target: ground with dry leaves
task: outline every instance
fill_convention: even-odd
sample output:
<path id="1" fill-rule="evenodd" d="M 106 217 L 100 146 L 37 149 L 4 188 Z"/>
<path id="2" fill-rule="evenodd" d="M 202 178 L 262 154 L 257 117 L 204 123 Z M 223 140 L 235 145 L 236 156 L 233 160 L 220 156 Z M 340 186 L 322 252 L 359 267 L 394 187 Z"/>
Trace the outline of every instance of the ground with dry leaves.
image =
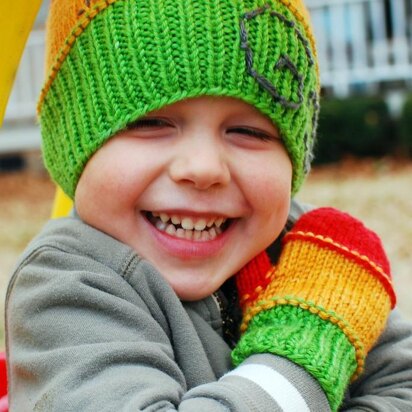
<path id="1" fill-rule="evenodd" d="M 393 274 L 398 295 L 399 307 L 408 318 L 412 319 L 412 299 L 410 298 L 412 289 L 412 162 L 398 161 L 388 159 L 377 161 L 347 160 L 337 165 L 315 168 L 299 194 L 299 199 L 318 205 L 329 205 L 338 207 L 360 218 L 380 235 L 386 248 L 391 261 Z M 40 229 L 49 216 L 55 188 L 44 173 L 26 173 L 0 174 L 0 300 L 4 300 L 9 275 L 19 255 L 27 243 Z M 0 340 L 2 334 L 0 329 Z"/>

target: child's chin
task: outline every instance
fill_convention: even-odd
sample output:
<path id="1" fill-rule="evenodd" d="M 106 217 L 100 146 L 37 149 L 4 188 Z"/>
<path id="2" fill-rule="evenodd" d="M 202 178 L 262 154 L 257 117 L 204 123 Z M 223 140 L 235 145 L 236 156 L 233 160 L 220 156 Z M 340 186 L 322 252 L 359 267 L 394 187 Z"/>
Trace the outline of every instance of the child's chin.
<path id="1" fill-rule="evenodd" d="M 208 285 L 204 287 L 197 285 L 189 285 L 191 286 L 183 285 L 172 285 L 171 286 L 180 300 L 185 301 L 196 301 L 201 300 L 205 298 L 213 293 L 213 289 Z"/>
<path id="2" fill-rule="evenodd" d="M 179 299 L 183 301 L 196 301 L 201 300 L 211 294 L 206 291 L 200 290 L 196 288 L 188 287 L 190 288 L 173 287 L 173 284 L 172 287 Z"/>

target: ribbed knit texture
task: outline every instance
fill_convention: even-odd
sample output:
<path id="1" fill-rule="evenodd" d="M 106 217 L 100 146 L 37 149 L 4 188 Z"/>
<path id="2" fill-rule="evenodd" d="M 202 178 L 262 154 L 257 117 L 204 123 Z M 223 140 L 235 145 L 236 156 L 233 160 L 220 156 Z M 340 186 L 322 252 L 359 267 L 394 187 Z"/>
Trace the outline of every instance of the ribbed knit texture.
<path id="1" fill-rule="evenodd" d="M 48 77 L 39 102 L 39 115 L 43 139 L 43 152 L 46 165 L 52 177 L 69 196 L 73 197 L 78 179 L 89 158 L 104 142 L 131 122 L 151 111 L 186 98 L 209 95 L 239 98 L 253 105 L 272 119 L 279 129 L 293 163 L 293 193 L 297 191 L 309 169 L 317 120 L 319 87 L 316 56 L 306 10 L 300 0 L 254 1 L 206 0 L 105 0 L 85 2 L 78 0 L 53 0 L 48 27 Z"/>
<path id="2" fill-rule="evenodd" d="M 283 238 L 281 255 L 276 266 L 272 266 L 264 251 L 241 270 L 236 279 L 243 316 L 241 329 L 244 334 L 233 353 L 233 361 L 237 364 L 253 353 L 268 352 L 284 356 L 302 366 L 318 380 L 325 391 L 333 410 L 337 409 L 349 379 L 356 379 L 362 371 L 365 357 L 383 330 L 390 311 L 396 302 L 388 261 L 378 236 L 367 228 L 358 220 L 333 208 L 320 208 L 307 213 L 300 218 L 290 232 Z"/>
<path id="3" fill-rule="evenodd" d="M 270 353 L 284 357 L 302 366 L 312 375 L 316 378 L 327 396 L 332 410 L 336 411 L 342 399 L 343 394 L 350 379 L 357 367 L 354 347 L 340 328 L 336 325 L 299 307 L 284 305 L 279 305 L 269 310 L 261 312 L 253 318 L 246 334 L 244 334 L 232 354 L 233 364 L 238 365 L 249 356 L 258 353 Z"/>

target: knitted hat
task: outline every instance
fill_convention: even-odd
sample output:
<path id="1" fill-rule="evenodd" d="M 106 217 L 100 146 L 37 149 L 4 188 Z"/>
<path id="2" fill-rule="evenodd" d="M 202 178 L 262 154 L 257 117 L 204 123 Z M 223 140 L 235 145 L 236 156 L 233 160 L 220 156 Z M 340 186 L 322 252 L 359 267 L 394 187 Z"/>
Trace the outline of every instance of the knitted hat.
<path id="1" fill-rule="evenodd" d="M 133 121 L 149 112 L 178 101 L 203 95 L 235 97 L 253 105 L 276 124 L 281 134 L 293 165 L 292 192 L 297 191 L 310 167 L 318 109 L 319 82 L 315 48 L 307 11 L 300 0 L 52 0 L 48 23 L 46 68 L 48 77 L 41 94 L 38 108 L 43 140 L 43 152 L 45 163 L 53 179 L 69 196 L 73 198 L 78 180 L 89 158 L 111 137 Z"/>

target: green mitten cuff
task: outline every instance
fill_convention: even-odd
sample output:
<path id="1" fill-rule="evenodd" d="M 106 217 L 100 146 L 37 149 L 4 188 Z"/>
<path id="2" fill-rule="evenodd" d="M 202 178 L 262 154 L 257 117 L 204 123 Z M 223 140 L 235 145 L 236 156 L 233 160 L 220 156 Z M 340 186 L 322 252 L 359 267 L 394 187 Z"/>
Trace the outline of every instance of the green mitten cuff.
<path id="1" fill-rule="evenodd" d="M 325 392 L 333 411 L 337 410 L 341 402 L 348 384 L 357 367 L 355 348 L 341 329 L 335 324 L 299 307 L 287 305 L 279 305 L 269 310 L 260 312 L 250 322 L 247 330 L 232 353 L 233 364 L 238 365 L 248 357 L 258 353 L 272 353 L 286 358 L 301 366 L 309 373 L 316 378 Z"/>

